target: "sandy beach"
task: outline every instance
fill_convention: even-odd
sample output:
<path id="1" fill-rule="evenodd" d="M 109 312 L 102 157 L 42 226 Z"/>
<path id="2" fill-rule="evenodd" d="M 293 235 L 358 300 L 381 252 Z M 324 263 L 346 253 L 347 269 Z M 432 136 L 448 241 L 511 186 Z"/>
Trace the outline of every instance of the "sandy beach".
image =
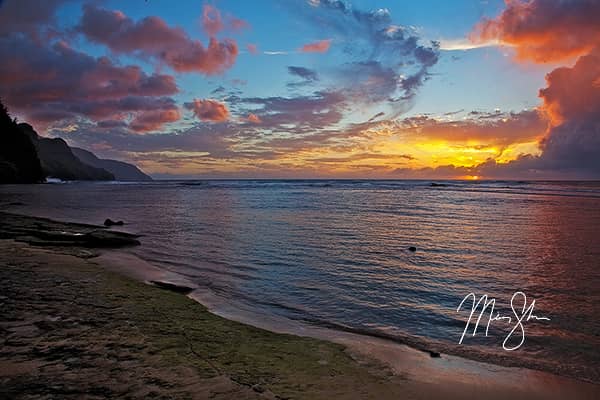
<path id="1" fill-rule="evenodd" d="M 21 231 L 32 224 L 41 232 L 64 227 L 62 233 L 99 227 L 58 223 L 50 220 L 2 214 L 3 224 L 0 246 L 0 329 L 3 342 L 0 348 L 0 398 L 230 398 L 359 399 L 482 398 L 546 399 L 551 398 L 598 398 L 600 386 L 526 369 L 500 367 L 445 355 L 435 358 L 424 352 L 383 340 L 327 330 L 278 325 L 268 319 L 243 321 L 284 333 L 277 333 L 215 315 L 191 296 L 201 300 L 201 294 L 187 296 L 170 288 L 147 284 L 122 264 L 136 265 L 128 255 L 110 250 L 98 251 L 96 245 L 69 242 L 59 246 L 54 236 L 50 245 L 42 245 L 39 238 L 32 238 Z M 298 331 L 304 328 L 303 337 L 285 333 Z M 157 280 L 173 281 L 161 276 L 157 268 Z"/>

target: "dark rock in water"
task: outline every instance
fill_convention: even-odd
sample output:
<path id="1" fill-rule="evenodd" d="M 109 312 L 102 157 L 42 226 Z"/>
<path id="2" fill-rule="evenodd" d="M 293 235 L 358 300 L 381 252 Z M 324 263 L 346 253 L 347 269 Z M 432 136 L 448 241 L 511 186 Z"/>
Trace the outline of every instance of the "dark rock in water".
<path id="1" fill-rule="evenodd" d="M 114 221 L 109 218 L 108 218 L 104 221 L 104 225 L 108 227 L 109 226 L 123 226 L 124 224 L 124 222 L 120 220 L 118 221 Z"/>
<path id="2" fill-rule="evenodd" d="M 440 358 L 441 356 L 442 355 L 438 352 L 433 351 L 429 351 L 430 356 L 433 358 Z"/>
<path id="3" fill-rule="evenodd" d="M 178 293 L 187 294 L 193 291 L 195 289 L 194 288 L 183 285 L 170 282 L 162 281 L 157 281 L 151 280 L 153 281 L 149 281 L 154 285 L 163 289 L 169 290 Z"/>
<path id="4" fill-rule="evenodd" d="M 415 248 L 417 247 L 411 246 L 407 249 L 412 252 L 416 252 L 417 249 Z"/>
<path id="5" fill-rule="evenodd" d="M 431 183 L 430 186 L 433 187 L 445 187 L 448 185 L 444 184 L 437 183 L 433 182 L 435 183 Z"/>

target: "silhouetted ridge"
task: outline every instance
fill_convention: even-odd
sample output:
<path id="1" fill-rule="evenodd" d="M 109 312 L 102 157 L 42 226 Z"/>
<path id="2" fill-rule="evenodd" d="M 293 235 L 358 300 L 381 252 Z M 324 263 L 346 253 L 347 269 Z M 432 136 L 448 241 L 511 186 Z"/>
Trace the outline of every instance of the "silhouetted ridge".
<path id="1" fill-rule="evenodd" d="M 62 138 L 50 138 L 40 137 L 33 127 L 27 123 L 19 123 L 9 115 L 7 108 L 0 101 L 0 183 L 37 183 L 44 182 L 46 178 L 57 178 L 63 180 L 108 180 L 131 181 L 152 181 L 151 177 L 145 174 L 134 165 L 119 161 L 99 158 L 89 151 L 78 148 L 71 148 Z"/>
<path id="2" fill-rule="evenodd" d="M 44 176 L 35 146 L 30 138 L 18 126 L 15 120 L 11 118 L 6 107 L 0 101 L 0 183 L 36 183 L 44 181 Z"/>
<path id="3" fill-rule="evenodd" d="M 97 168 L 84 163 L 74 155 L 71 149 L 63 139 L 59 138 L 46 138 L 40 137 L 30 124 L 22 123 L 18 125 L 22 132 L 31 138 L 37 150 L 40 160 L 42 168 L 46 177 L 58 178 L 62 180 L 114 180 L 115 178 L 113 174 L 101 168 Z"/>
<path id="4" fill-rule="evenodd" d="M 107 159 L 101 159 L 99 158 L 91 152 L 77 147 L 72 147 L 73 154 L 79 158 L 83 162 L 87 164 L 98 168 L 102 168 L 113 174 L 116 180 L 121 181 L 152 181 L 151 177 L 142 172 L 139 168 L 134 165 L 120 161 Z"/>

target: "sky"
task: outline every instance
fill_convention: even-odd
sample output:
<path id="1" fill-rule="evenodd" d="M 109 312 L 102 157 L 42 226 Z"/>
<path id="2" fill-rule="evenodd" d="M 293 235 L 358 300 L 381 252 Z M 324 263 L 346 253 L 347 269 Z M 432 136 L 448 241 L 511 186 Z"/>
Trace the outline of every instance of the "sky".
<path id="1" fill-rule="evenodd" d="M 600 179 L 600 1 L 590 0 L 467 0 L 446 1 L 344 0 L 171 1 L 163 0 L 0 0 L 0 97 L 18 119 L 32 124 L 41 136 L 64 138 L 70 145 L 86 148 L 101 156 L 135 163 L 156 178 L 369 178 L 398 179 Z"/>

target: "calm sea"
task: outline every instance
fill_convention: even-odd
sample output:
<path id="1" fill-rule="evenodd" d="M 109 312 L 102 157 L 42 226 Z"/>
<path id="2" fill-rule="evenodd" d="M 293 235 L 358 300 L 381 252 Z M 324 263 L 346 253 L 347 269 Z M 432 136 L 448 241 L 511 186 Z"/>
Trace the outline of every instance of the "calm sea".
<path id="1" fill-rule="evenodd" d="M 328 181 L 246 180 L 242 181 L 170 181 L 139 184 L 79 183 L 0 187 L 0 203 L 21 202 L 25 205 L 4 207 L 10 211 L 88 223 L 101 223 L 107 218 L 126 220 L 126 230 L 144 235 L 141 246 L 131 251 L 166 269 L 183 274 L 224 300 L 237 302 L 256 311 L 310 323 L 393 338 L 398 341 L 499 364 L 527 366 L 600 383 L 600 182 L 443 182 L 433 187 L 430 181 Z M 536 299 L 534 315 L 549 317 L 550 321 L 525 321 L 526 340 L 522 347 L 512 353 L 502 349 L 502 342 L 515 322 L 493 321 L 487 338 L 483 330 L 458 345 L 469 311 L 455 312 L 462 299 L 471 292 L 496 298 L 496 310 L 510 317 L 510 298 L 515 291 L 524 291 L 529 301 Z"/>

